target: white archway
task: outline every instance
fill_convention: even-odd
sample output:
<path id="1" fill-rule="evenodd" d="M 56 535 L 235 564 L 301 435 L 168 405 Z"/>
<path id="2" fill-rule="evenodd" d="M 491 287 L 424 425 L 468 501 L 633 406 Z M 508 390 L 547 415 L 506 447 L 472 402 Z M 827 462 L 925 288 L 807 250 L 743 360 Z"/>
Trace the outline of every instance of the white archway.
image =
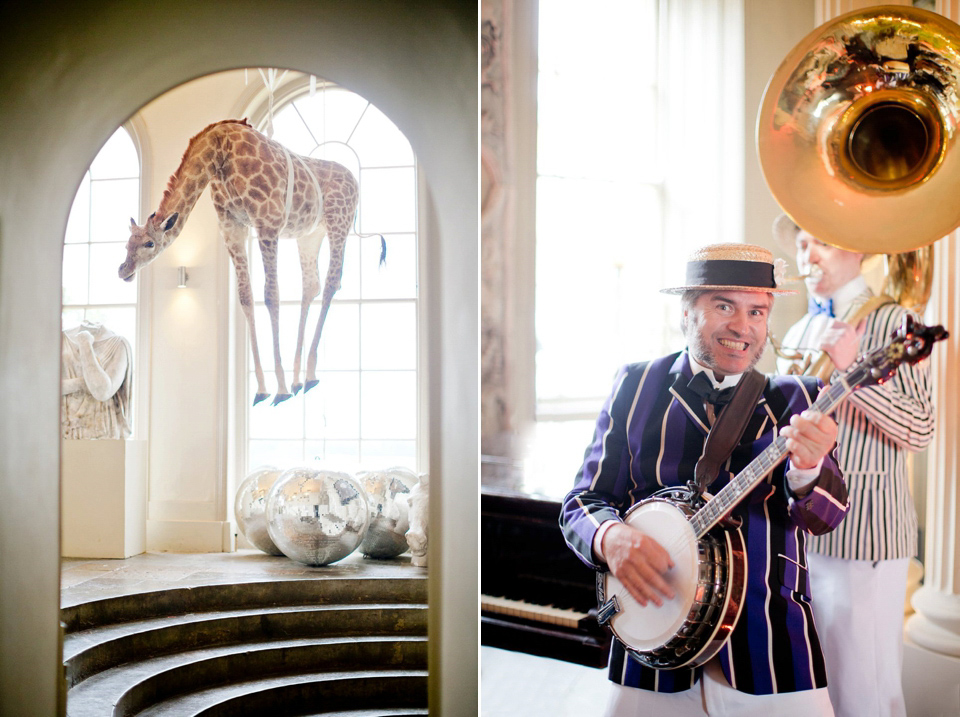
<path id="1" fill-rule="evenodd" d="M 6 714 L 56 715 L 62 678 L 59 631 L 59 376 L 60 250 L 67 216 L 76 186 L 98 149 L 119 124 L 152 98 L 194 77 L 243 66 L 281 66 L 327 77 L 368 97 L 395 121 L 421 159 L 434 210 L 435 230 L 422 250 L 430 256 L 426 285 L 431 318 L 427 323 L 430 363 L 430 425 L 432 508 L 430 687 L 431 714 L 465 714 L 476 710 L 477 680 L 477 328 L 477 7 L 454 0 L 408 3 L 398 0 L 335 2 L 237 0 L 227 5 L 166 0 L 134 0 L 118 5 L 83 0 L 63 6 L 3 9 L 1 19 L 8 31 L 0 51 L 0 342 L 0 704 Z"/>

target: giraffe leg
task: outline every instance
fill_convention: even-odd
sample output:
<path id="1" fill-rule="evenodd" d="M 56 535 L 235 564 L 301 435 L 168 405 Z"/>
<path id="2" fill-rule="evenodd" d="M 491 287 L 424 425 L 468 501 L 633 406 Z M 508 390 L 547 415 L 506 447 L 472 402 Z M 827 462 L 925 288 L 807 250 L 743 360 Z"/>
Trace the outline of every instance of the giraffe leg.
<path id="1" fill-rule="evenodd" d="M 233 262 L 237 278 L 238 294 L 241 307 L 247 321 L 250 335 L 252 353 L 257 384 L 257 391 L 253 402 L 253 406 L 266 399 L 269 395 L 266 391 L 264 376 L 260 361 L 254 317 L 254 311 L 252 289 L 250 280 L 248 260 L 245 245 L 247 232 L 246 228 L 221 216 L 221 233 Z"/>
<path id="2" fill-rule="evenodd" d="M 311 303 L 319 293 L 320 285 L 318 263 L 318 256 L 326 229 L 322 226 L 312 234 L 297 239 L 302 274 L 302 298 L 295 357 L 294 361 L 292 391 L 294 395 L 298 394 L 303 386 L 300 382 L 300 372 L 303 349 L 306 321 Z"/>
<path id="3" fill-rule="evenodd" d="M 330 239 L 330 259 L 324 283 L 321 310 L 308 356 L 305 386 L 305 392 L 318 384 L 316 376 L 317 353 L 323 326 L 334 294 L 339 290 L 342 275 L 344 246 L 346 238 L 346 230 L 335 232 L 331 229 L 328 235 Z"/>
<path id="4" fill-rule="evenodd" d="M 278 239 L 277 232 L 271 228 L 260 226 L 258 230 L 259 240 L 265 276 L 264 295 L 265 302 L 271 321 L 273 340 L 275 371 L 277 382 L 277 391 L 271 405 L 276 405 L 290 398 L 291 394 L 287 390 L 280 351 L 279 334 L 279 291 L 277 273 L 277 259 Z"/>

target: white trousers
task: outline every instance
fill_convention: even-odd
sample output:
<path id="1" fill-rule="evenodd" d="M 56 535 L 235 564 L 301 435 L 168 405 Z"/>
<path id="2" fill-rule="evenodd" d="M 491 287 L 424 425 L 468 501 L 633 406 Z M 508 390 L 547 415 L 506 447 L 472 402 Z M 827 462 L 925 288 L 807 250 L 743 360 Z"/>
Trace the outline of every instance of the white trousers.
<path id="1" fill-rule="evenodd" d="M 904 609 L 909 558 L 874 562 L 842 559 L 807 552 L 815 621 L 824 652 L 830 694 L 837 717 L 905 717 L 905 710 L 902 686 L 903 633 Z"/>
<path id="2" fill-rule="evenodd" d="M 676 693 L 660 693 L 611 683 L 611 692 L 604 717 L 652 717 L 656 716 L 687 717 L 834 717 L 827 688 L 769 695 L 753 695 L 737 691 L 727 681 L 716 658 L 705 665 L 702 679 L 691 689 Z"/>

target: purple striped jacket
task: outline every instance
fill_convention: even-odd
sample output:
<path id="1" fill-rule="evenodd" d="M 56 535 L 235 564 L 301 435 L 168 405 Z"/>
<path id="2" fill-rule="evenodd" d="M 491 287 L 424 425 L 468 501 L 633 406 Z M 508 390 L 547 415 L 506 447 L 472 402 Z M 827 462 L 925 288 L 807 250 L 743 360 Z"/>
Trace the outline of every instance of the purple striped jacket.
<path id="1" fill-rule="evenodd" d="M 827 685 L 823 657 L 813 618 L 806 566 L 805 533 L 825 534 L 841 523 L 847 508 L 847 494 L 833 450 L 825 458 L 815 488 L 798 501 L 787 487 L 785 476 L 790 460 L 781 463 L 734 508 L 733 515 L 741 519 L 748 564 L 745 602 L 736 626 L 719 655 L 725 676 L 736 689 L 753 694 L 770 694 L 818 688 Z M 574 488 L 564 499 L 560 522 L 568 546 L 588 565 L 602 571 L 592 551 L 593 538 L 602 521 L 620 518 L 630 507 L 665 486 L 685 485 L 692 477 L 708 431 L 706 413 L 700 400 L 686 388 L 692 376 L 686 351 L 652 361 L 628 365 L 619 371 L 612 394 L 598 416 L 594 440 L 587 450 Z M 739 444 L 709 491 L 715 493 L 760 454 L 776 436 L 775 427 L 785 426 L 792 414 L 801 412 L 815 401 L 820 384 L 814 377 L 768 376 L 768 383 Z M 609 678 L 617 683 L 662 692 L 676 692 L 691 688 L 699 678 L 701 669 L 656 670 L 642 666 L 614 639 L 611 654 Z"/>

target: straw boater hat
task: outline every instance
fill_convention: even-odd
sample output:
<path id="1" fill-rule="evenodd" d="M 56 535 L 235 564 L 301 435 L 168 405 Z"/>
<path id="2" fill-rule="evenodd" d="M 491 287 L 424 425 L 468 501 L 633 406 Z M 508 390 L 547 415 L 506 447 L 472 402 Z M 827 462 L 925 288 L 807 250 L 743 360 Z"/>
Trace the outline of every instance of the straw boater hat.
<path id="1" fill-rule="evenodd" d="M 681 294 L 689 290 L 722 289 L 762 292 L 778 295 L 798 294 L 795 290 L 777 288 L 787 263 L 781 259 L 775 261 L 771 251 L 761 246 L 735 243 L 709 245 L 698 249 L 689 257 L 686 268 L 686 286 L 661 289 L 664 294 Z"/>

